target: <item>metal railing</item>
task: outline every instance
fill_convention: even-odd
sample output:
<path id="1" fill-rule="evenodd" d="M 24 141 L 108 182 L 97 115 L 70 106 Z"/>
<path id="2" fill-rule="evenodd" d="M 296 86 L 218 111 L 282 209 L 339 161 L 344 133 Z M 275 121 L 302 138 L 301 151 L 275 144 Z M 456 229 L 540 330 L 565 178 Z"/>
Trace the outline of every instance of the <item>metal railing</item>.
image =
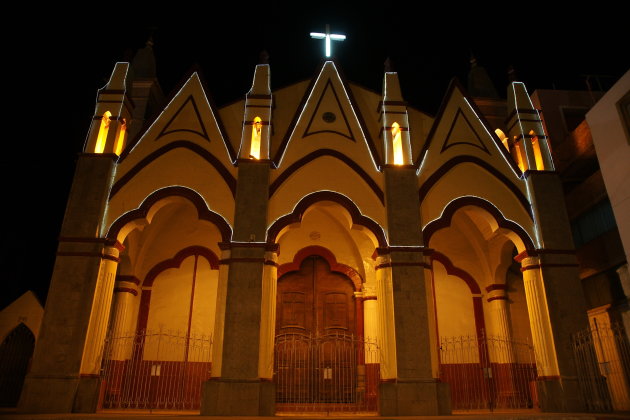
<path id="1" fill-rule="evenodd" d="M 294 334 L 277 335 L 275 343 L 274 378 L 276 385 L 276 411 L 281 412 L 317 412 L 322 413 L 337 412 L 372 413 L 377 411 L 378 397 L 378 386 L 380 378 L 380 352 L 375 340 L 365 339 L 342 333 L 335 333 L 321 336 Z"/>
<path id="2" fill-rule="evenodd" d="M 580 389 L 588 410 L 594 412 L 626 411 L 630 410 L 630 347 L 624 328 L 621 324 L 599 324 L 595 320 L 590 328 L 573 335 L 573 347 Z"/>
<path id="3" fill-rule="evenodd" d="M 100 407 L 104 409 L 156 409 L 179 410 L 199 410 L 202 383 L 210 378 L 212 341 L 211 337 L 206 335 L 187 334 L 176 331 L 163 331 L 155 332 L 147 331 L 115 337 L 108 337 L 105 346 L 103 363 Z"/>
<path id="4" fill-rule="evenodd" d="M 533 348 L 531 344 L 511 340 L 504 337 L 467 335 L 469 336 L 443 337 L 440 341 L 440 379 L 450 385 L 452 408 L 456 410 L 487 409 L 520 409 L 533 408 L 536 404 L 535 380 L 537 375 Z"/>

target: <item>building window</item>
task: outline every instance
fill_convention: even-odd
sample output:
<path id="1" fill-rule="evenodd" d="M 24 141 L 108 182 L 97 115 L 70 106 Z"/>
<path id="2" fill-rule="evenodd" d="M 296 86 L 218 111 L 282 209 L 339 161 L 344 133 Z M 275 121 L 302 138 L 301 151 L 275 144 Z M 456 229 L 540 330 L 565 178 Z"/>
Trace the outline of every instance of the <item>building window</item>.
<path id="1" fill-rule="evenodd" d="M 126 120 L 121 118 L 120 123 L 118 137 L 117 137 L 114 149 L 115 154 L 120 156 L 124 147 L 126 132 Z"/>
<path id="2" fill-rule="evenodd" d="M 393 151 L 394 165 L 404 165 L 402 142 L 401 129 L 398 123 L 394 122 L 391 128 L 392 139 Z"/>
<path id="3" fill-rule="evenodd" d="M 260 117 L 255 117 L 252 126 L 252 131 L 250 147 L 250 158 L 260 159 L 261 138 L 262 126 L 262 121 Z"/>
<path id="4" fill-rule="evenodd" d="M 577 248 L 613 229 L 617 227 L 611 204 L 609 200 L 604 200 L 585 212 L 571 223 L 574 244 Z"/>
<path id="5" fill-rule="evenodd" d="M 105 146 L 109 129 L 110 123 L 111 114 L 108 110 L 102 116 L 97 138 L 96 144 L 95 146 L 94 153 L 103 153 Z"/>

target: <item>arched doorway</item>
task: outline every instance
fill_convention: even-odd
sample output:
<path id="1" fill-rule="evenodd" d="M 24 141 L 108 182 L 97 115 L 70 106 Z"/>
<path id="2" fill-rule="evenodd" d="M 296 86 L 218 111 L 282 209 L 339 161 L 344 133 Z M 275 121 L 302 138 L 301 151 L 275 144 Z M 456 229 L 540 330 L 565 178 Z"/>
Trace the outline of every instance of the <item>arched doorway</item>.
<path id="1" fill-rule="evenodd" d="M 334 334 L 357 335 L 355 300 L 353 294 L 355 290 L 351 281 L 348 277 L 340 273 L 332 272 L 329 264 L 322 256 L 312 255 L 302 260 L 299 271 L 289 272 L 278 279 L 276 335 L 292 333 L 314 336 L 321 336 Z"/>
<path id="2" fill-rule="evenodd" d="M 0 346 L 0 407 L 16 407 L 20 395 L 25 377 L 27 373 L 33 352 L 35 343 L 35 336 L 25 324 L 21 323 L 9 333 Z"/>
<path id="3" fill-rule="evenodd" d="M 497 208 L 484 200 L 470 198 L 453 202 L 443 213 L 443 217 L 429 224 L 424 230 L 425 241 L 431 249 L 434 298 L 440 347 L 439 378 L 451 386 L 451 400 L 453 409 L 492 409 L 497 408 L 516 409 L 533 408 L 537 399 L 533 384 L 537 375 L 522 274 L 514 258 L 521 251 L 532 246 L 526 233 L 517 225 L 505 220 Z"/>

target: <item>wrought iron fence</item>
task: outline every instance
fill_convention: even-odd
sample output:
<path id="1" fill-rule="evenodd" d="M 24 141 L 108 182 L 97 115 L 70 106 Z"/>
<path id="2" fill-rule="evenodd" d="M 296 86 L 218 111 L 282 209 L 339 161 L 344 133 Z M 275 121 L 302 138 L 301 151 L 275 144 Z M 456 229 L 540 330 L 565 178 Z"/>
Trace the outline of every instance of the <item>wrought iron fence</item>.
<path id="1" fill-rule="evenodd" d="M 157 409 L 180 410 L 198 410 L 200 406 L 201 387 L 203 382 L 210 378 L 212 341 L 211 337 L 206 335 L 187 334 L 176 331 L 164 331 L 154 332 L 149 331 L 107 338 L 105 346 L 102 374 L 102 390 L 101 409 Z"/>
<path id="2" fill-rule="evenodd" d="M 511 408 L 532 408 L 536 405 L 535 380 L 537 375 L 533 348 L 531 344 L 511 340 L 504 337 L 468 335 L 470 336 L 442 337 L 440 344 L 440 379 L 450 385 L 452 408 L 456 410 Z"/>
<path id="3" fill-rule="evenodd" d="M 278 412 L 351 412 L 356 413 L 377 411 L 378 395 L 378 386 L 380 378 L 380 352 L 375 340 L 364 339 L 342 333 L 320 336 L 293 334 L 283 334 L 276 337 L 275 345 L 274 378 L 276 385 L 276 408 Z"/>
<path id="4" fill-rule="evenodd" d="M 581 393 L 589 411 L 595 412 L 626 411 L 630 410 L 630 346 L 624 329 L 621 324 L 598 324 L 595 319 L 591 327 L 573 335 L 573 348 Z"/>

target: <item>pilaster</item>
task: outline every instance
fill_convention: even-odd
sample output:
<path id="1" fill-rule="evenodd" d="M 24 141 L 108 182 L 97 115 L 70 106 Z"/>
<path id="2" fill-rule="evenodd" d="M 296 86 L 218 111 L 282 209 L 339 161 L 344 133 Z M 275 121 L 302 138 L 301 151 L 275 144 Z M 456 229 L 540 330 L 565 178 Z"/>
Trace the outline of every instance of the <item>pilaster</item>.
<path id="1" fill-rule="evenodd" d="M 117 252 L 113 247 L 114 243 L 100 237 L 114 165 L 115 155 L 82 154 L 79 158 L 65 214 L 45 312 L 34 354 L 30 373 L 27 375 L 18 408 L 19 412 L 50 412 L 95 411 L 98 392 L 97 383 L 89 376 L 99 372 L 94 367 L 100 364 L 105 329 L 109 318 L 110 305 L 106 300 L 112 295 L 113 281 L 117 260 Z"/>
<path id="2" fill-rule="evenodd" d="M 430 268 L 425 255 L 429 252 L 423 245 L 420 223 L 419 204 L 417 192 L 417 179 L 414 167 L 403 165 L 389 165 L 384 168 L 389 247 L 385 249 L 378 249 L 379 255 L 388 255 L 388 260 L 378 265 L 379 270 L 386 267 L 391 271 L 392 307 L 394 322 L 396 373 L 395 380 L 382 383 L 380 389 L 380 415 L 433 415 L 450 413 L 450 396 L 448 384 L 439 382 L 433 375 L 433 361 L 437 359 L 437 346 L 435 334 L 435 319 L 430 315 L 432 298 L 429 272 Z"/>
<path id="3" fill-rule="evenodd" d="M 220 337 L 215 341 L 213 378 L 203 384 L 201 410 L 201 415 L 224 415 L 271 416 L 275 414 L 275 388 L 269 377 L 269 360 L 273 353 L 273 340 L 268 336 L 275 325 L 275 319 L 269 319 L 275 312 L 275 293 L 272 297 L 271 272 L 266 261 L 274 261 L 265 241 L 266 235 L 270 161 L 239 159 L 238 180 L 236 195 L 235 218 L 232 242 L 221 244 L 221 248 L 230 250 L 229 259 L 221 259 L 220 264 L 230 266 L 225 284 L 219 284 L 217 303 L 218 312 L 215 333 Z"/>

